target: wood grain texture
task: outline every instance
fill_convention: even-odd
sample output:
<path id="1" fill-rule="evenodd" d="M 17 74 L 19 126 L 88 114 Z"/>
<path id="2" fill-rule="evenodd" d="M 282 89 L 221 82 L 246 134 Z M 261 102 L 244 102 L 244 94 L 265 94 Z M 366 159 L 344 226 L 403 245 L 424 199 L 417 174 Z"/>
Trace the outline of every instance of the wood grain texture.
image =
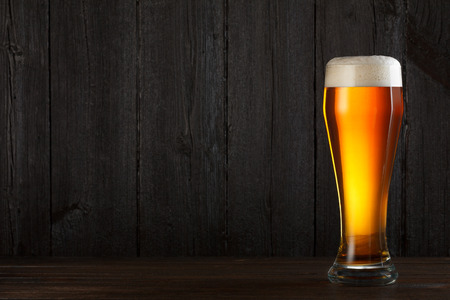
<path id="1" fill-rule="evenodd" d="M 314 1 L 274 1 L 270 6 L 270 14 L 271 26 L 270 30 L 272 79 L 272 118 L 271 159 L 272 166 L 271 177 L 271 218 L 272 254 L 276 256 L 309 256 L 314 254 L 314 187 L 314 44 L 314 31 L 308 26 L 314 22 Z"/>
<path id="2" fill-rule="evenodd" d="M 431 255 L 435 256 L 450 255 L 450 236 L 448 227 L 450 223 L 449 194 L 450 181 L 449 162 L 449 112 L 450 86 L 448 81 L 450 69 L 450 49 L 449 26 L 450 4 L 446 1 L 408 1 L 407 39 L 407 118 L 408 122 L 407 143 L 407 167 L 406 172 L 407 186 L 406 221 L 406 244 L 407 248 L 406 255 Z"/>
<path id="3" fill-rule="evenodd" d="M 5 1 L 0 4 L 0 88 L 1 92 L 0 117 L 0 187 L 0 255 L 50 255 L 50 172 L 49 155 L 50 151 L 49 138 L 49 85 L 47 45 L 48 35 L 48 8 L 46 2 Z"/>
<path id="4" fill-rule="evenodd" d="M 274 66 L 272 62 L 273 56 L 272 25 L 268 1 L 230 1 L 228 9 L 228 140 L 228 179 L 227 183 L 228 211 L 229 253 L 236 255 L 271 255 L 273 251 L 272 228 L 272 209 L 273 195 L 272 178 L 273 164 L 272 160 L 273 128 L 273 122 Z"/>
<path id="5" fill-rule="evenodd" d="M 0 3 L 0 255 L 140 256 L 232 255 L 297 256 L 335 256 L 339 243 L 339 207 L 322 109 L 325 63 L 334 56 L 382 54 L 396 57 L 403 65 L 405 110 L 389 194 L 387 236 L 392 256 L 450 255 L 450 212 L 448 150 L 450 79 L 450 2 L 443 0 L 351 0 L 191 1 L 36 1 L 10 0 Z"/>
<path id="6" fill-rule="evenodd" d="M 226 197 L 225 182 L 226 178 L 225 115 L 224 24 L 225 13 L 223 1 L 165 1 L 149 2 L 142 2 L 142 98 L 140 102 L 140 245 L 141 255 L 224 255 L 226 248 Z"/>
<path id="7" fill-rule="evenodd" d="M 0 297 L 11 299 L 167 299 L 448 299 L 450 295 L 450 258 L 398 258 L 394 261 L 400 275 L 396 284 L 383 287 L 359 287 L 331 284 L 327 278 L 327 271 L 333 260 L 329 258 L 289 258 L 243 259 L 220 258 L 172 259 L 89 259 L 84 258 L 22 259 L 0 259 L 0 277 L 2 281 L 0 288 Z"/>
<path id="8" fill-rule="evenodd" d="M 122 1 L 95 2 L 91 1 L 71 2 L 51 1 L 50 6 L 51 90 L 52 176 L 52 249 L 54 255 L 119 255 L 132 256 L 137 254 L 136 159 L 136 7 Z"/>
<path id="9" fill-rule="evenodd" d="M 380 2 L 376 1 L 351 1 L 344 3 L 337 1 L 316 1 L 316 63 L 315 67 L 316 75 L 316 108 L 315 112 L 316 130 L 316 238 L 316 255 L 333 255 L 337 250 L 339 243 L 339 212 L 336 186 L 323 116 L 323 88 L 325 65 L 331 58 L 339 56 L 372 55 L 386 55 L 394 57 L 400 61 L 404 61 L 404 39 L 403 35 L 404 13 L 404 6 L 401 0 Z M 388 218 L 388 243 L 393 255 L 400 254 L 401 249 L 403 228 L 402 217 L 404 182 L 403 178 L 404 168 L 404 138 L 401 134 L 391 182 Z"/>

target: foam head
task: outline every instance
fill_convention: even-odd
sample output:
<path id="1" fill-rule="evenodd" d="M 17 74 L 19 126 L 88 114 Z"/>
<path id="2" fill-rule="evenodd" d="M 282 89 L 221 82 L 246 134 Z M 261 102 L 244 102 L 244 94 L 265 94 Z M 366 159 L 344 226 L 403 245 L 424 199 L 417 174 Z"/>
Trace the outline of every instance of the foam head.
<path id="1" fill-rule="evenodd" d="M 325 87 L 402 87 L 401 67 L 399 62 L 395 58 L 384 56 L 356 56 L 352 57 L 340 57 L 334 58 L 328 62 L 326 66 L 325 83 Z"/>

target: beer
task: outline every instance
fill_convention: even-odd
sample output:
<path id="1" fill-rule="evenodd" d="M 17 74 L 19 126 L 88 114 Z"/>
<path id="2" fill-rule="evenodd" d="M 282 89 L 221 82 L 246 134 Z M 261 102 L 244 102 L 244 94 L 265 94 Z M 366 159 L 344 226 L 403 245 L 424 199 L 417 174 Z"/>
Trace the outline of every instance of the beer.
<path id="1" fill-rule="evenodd" d="M 330 272 L 330 280 L 343 282 L 337 279 L 339 270 L 353 278 L 362 272 L 352 270 L 366 269 L 393 272 L 382 284 L 394 282 L 397 274 L 390 260 L 386 238 L 386 224 L 388 193 L 403 111 L 401 72 L 400 64 L 394 58 L 375 56 L 371 57 L 353 57 L 333 59 L 327 65 L 325 84 L 323 109 L 334 170 L 339 200 L 341 219 L 341 241 L 335 263 Z M 373 280 L 376 274 L 363 279 L 366 273 L 358 281 Z"/>

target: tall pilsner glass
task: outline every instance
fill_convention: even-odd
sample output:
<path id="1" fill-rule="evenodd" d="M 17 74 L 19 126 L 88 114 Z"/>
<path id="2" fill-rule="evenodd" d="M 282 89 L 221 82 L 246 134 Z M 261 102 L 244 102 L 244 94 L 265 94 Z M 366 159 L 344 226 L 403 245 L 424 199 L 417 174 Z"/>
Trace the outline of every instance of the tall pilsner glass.
<path id="1" fill-rule="evenodd" d="M 383 56 L 337 57 L 328 62 L 326 67 L 323 109 L 339 198 L 341 239 L 337 257 L 328 273 L 329 281 L 339 283 L 348 283 L 358 285 L 384 285 L 394 283 L 398 276 L 389 254 L 386 237 L 386 224 L 388 193 L 401 122 L 403 111 L 401 67 L 396 59 Z"/>

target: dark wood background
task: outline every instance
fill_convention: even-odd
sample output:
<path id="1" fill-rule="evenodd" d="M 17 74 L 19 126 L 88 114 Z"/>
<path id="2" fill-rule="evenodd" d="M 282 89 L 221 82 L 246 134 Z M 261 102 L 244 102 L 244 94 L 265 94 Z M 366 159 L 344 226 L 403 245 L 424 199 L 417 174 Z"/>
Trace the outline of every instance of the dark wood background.
<path id="1" fill-rule="evenodd" d="M 396 57 L 403 65 L 405 110 L 390 192 L 388 226 L 388 241 L 392 255 L 413 256 L 450 256 L 449 148 L 450 52 L 450 2 L 444 0 L 324 1 L 249 1 L 245 0 L 195 1 L 160 0 L 148 1 L 44 1 L 8 0 L 0 3 L 0 186 L 0 255 L 109 256 L 247 255 L 274 256 L 319 256 L 336 254 L 339 240 L 339 216 L 336 189 L 322 113 L 324 66 L 334 56 L 382 54 Z"/>

